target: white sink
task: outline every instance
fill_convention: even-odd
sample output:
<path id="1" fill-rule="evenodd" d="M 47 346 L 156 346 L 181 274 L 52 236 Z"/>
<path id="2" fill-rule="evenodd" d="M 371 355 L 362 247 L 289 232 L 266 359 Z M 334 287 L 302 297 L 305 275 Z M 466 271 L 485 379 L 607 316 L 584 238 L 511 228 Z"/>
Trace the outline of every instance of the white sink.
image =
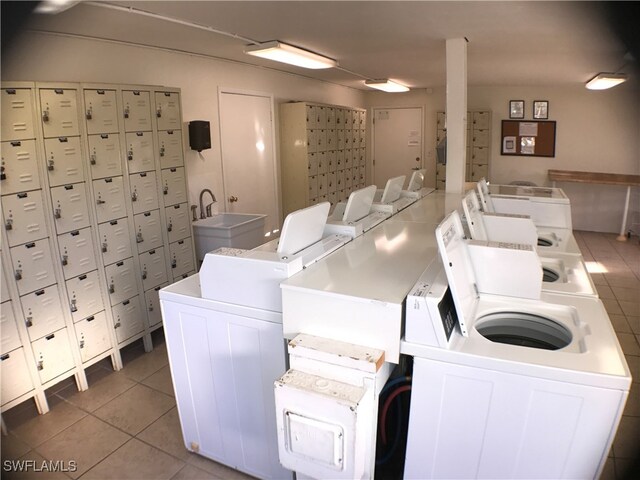
<path id="1" fill-rule="evenodd" d="M 222 247 L 227 247 L 247 249 L 252 249 L 265 242 L 264 229 L 266 215 L 256 214 L 230 213 L 220 213 L 207 218 L 198 220 L 192 223 L 194 232 L 194 237 L 197 256 L 199 261 L 203 261 L 206 253 Z"/>

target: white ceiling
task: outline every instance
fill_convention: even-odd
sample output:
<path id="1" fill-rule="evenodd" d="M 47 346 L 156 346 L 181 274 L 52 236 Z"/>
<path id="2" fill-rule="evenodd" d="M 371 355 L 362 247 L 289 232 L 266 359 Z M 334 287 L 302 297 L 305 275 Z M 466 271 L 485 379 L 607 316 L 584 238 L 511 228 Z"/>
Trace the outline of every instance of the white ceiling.
<path id="1" fill-rule="evenodd" d="M 583 83 L 599 72 L 617 70 L 625 64 L 625 48 L 607 24 L 601 2 L 490 2 L 374 1 L 152 1 L 124 2 L 82 2 L 58 15 L 33 15 L 28 28 L 160 47 L 262 66 L 295 73 L 347 86 L 364 89 L 362 78 L 392 78 L 414 88 L 438 87 L 445 84 L 445 39 L 464 37 L 468 39 L 468 85 L 563 85 Z M 337 59 L 341 69 L 309 70 L 280 64 L 246 55 L 243 50 L 248 40 L 259 41 L 279 40 Z M 98 3 L 125 6 L 205 26 L 242 37 L 236 38 L 152 17 L 100 7 Z"/>

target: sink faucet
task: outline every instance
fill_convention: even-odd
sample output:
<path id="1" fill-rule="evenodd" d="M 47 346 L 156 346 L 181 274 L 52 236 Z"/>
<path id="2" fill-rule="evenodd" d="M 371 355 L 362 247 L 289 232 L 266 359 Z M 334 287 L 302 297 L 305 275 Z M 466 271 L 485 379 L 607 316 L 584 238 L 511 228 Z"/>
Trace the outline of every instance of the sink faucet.
<path id="1" fill-rule="evenodd" d="M 199 199 L 200 209 L 200 218 L 203 219 L 211 216 L 211 208 L 212 204 L 217 202 L 217 201 L 213 193 L 210 189 L 203 189 L 200 193 Z M 203 196 L 207 191 L 211 196 L 213 201 L 206 206 L 206 216 L 205 213 L 205 208 L 203 202 Z"/>

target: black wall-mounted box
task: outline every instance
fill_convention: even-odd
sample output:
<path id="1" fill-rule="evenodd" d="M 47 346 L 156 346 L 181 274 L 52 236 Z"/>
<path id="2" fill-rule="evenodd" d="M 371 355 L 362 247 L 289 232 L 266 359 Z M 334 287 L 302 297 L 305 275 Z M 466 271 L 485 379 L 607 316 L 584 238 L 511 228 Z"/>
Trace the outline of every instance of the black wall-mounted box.
<path id="1" fill-rule="evenodd" d="M 203 150 L 211 148 L 210 123 L 209 121 L 194 120 L 190 122 L 188 127 L 189 131 L 189 140 L 190 148 L 199 152 Z"/>

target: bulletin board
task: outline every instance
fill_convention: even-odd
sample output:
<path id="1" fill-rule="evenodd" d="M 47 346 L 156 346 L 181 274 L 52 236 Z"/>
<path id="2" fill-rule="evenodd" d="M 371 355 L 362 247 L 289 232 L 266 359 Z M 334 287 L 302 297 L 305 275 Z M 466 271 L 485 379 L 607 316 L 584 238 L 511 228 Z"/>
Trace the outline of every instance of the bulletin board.
<path id="1" fill-rule="evenodd" d="M 501 145 L 501 155 L 525 156 L 540 157 L 555 157 L 556 129 L 556 121 L 526 120 L 502 120 Z"/>

